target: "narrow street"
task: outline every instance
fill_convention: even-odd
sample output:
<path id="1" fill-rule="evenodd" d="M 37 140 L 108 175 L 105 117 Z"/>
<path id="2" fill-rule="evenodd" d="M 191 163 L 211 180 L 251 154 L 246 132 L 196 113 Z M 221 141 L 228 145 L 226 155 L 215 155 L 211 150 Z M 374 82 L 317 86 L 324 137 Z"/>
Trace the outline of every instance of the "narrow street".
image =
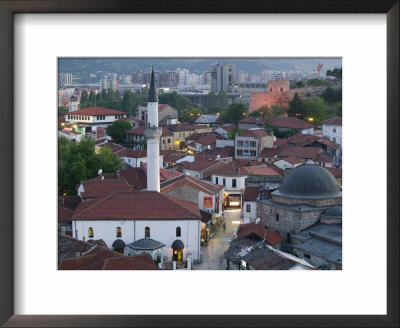
<path id="1" fill-rule="evenodd" d="M 225 222 L 226 224 L 226 232 L 221 225 L 209 241 L 207 245 L 201 247 L 202 263 L 194 265 L 193 270 L 225 270 L 225 261 L 223 261 L 223 255 L 225 251 L 229 248 L 230 241 L 228 241 L 228 237 L 230 239 L 233 232 L 239 224 L 237 223 L 231 223 L 234 221 L 240 221 L 240 217 L 241 209 L 228 209 L 224 211 Z"/>

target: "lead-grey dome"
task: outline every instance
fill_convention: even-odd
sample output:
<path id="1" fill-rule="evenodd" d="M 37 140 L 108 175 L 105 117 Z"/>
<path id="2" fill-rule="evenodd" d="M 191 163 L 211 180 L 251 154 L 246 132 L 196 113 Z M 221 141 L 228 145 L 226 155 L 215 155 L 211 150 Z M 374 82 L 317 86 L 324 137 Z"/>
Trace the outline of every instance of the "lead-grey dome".
<path id="1" fill-rule="evenodd" d="M 311 197 L 316 198 L 321 197 L 325 198 L 330 197 L 340 197 L 341 195 L 340 187 L 335 178 L 328 170 L 320 166 L 313 164 L 305 164 L 296 167 L 285 177 L 279 190 L 279 194 L 290 197 L 297 197 L 301 198 L 306 197 Z"/>
<path id="2" fill-rule="evenodd" d="M 330 218 L 336 218 L 341 219 L 342 217 L 342 207 L 340 206 L 333 206 L 324 211 L 321 215 L 321 217 Z"/>

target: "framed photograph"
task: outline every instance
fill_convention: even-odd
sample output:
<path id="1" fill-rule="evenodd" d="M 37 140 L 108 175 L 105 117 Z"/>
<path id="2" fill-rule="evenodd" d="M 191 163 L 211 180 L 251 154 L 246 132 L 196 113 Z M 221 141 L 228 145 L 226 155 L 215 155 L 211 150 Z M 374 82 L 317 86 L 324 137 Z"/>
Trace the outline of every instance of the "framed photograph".
<path id="1" fill-rule="evenodd" d="M 364 2 L 310 1 L 287 0 L 264 3 L 235 1 L 231 3 L 196 3 L 190 6 L 180 2 L 135 3 L 124 1 L 99 1 L 90 4 L 67 1 L 0 1 L 1 47 L 0 58 L 4 68 L 0 78 L 3 119 L 1 125 L 3 155 L 0 159 L 1 188 L 0 251 L 0 324 L 6 326 L 166 326 L 294 326 L 398 326 L 398 247 L 399 97 L 397 92 L 399 84 L 399 1 Z M 281 271 L 277 270 L 232 271 L 166 270 L 161 272 L 120 270 L 73 271 L 60 270 L 57 254 L 57 194 L 68 193 L 68 186 L 57 186 L 57 136 L 61 133 L 68 137 L 98 132 L 88 128 L 91 115 L 102 133 L 101 121 L 109 114 L 90 114 L 90 108 L 98 108 L 106 99 L 100 94 L 87 100 L 87 106 L 70 110 L 56 129 L 57 115 L 55 109 L 61 98 L 56 86 L 61 80 L 68 86 L 69 75 L 60 70 L 60 61 L 66 58 L 157 58 L 156 64 L 168 66 L 167 59 L 220 58 L 247 59 L 257 65 L 256 58 L 339 58 L 343 71 L 343 267 L 338 270 Z M 202 193 L 197 203 L 207 212 L 215 210 L 218 206 L 241 205 L 242 198 Z M 172 265 L 187 258 L 180 236 L 187 232 L 179 226 L 175 230 L 170 256 Z M 120 243 L 125 232 L 122 220 L 113 229 L 113 240 L 105 240 L 116 253 L 139 247 Z M 85 225 L 86 216 L 79 216 L 83 229 L 75 227 L 75 237 L 83 233 L 87 239 L 95 239 L 98 227 Z M 200 238 L 206 242 L 211 227 L 220 225 L 218 219 L 213 218 L 205 222 Z M 149 66 L 149 102 L 158 100 Z M 149 106 L 140 113 L 145 122 L 154 122 Z M 149 238 L 155 229 L 143 226 L 144 239 Z M 211 182 L 222 185 L 222 177 L 216 173 Z M 231 224 L 221 223 L 220 231 L 231 230 Z M 112 112 L 116 119 L 125 119 L 123 112 Z M 195 142 L 186 152 L 200 152 Z M 154 259 L 161 254 L 157 248 L 149 253 Z M 248 264 L 243 257 L 237 264 L 246 269 Z M 261 95 L 252 111 L 259 111 L 258 101 L 267 101 Z M 245 150 L 239 149 L 238 156 L 251 156 Z M 151 124 L 145 135 L 151 140 L 157 131 L 150 135 Z M 279 93 L 284 93 L 285 86 L 276 84 Z M 143 149 L 139 142 L 133 147 L 136 152 Z M 74 100 L 68 95 L 68 106 L 74 106 Z M 155 66 L 158 84 L 162 77 Z M 274 221 L 279 222 L 279 214 L 274 214 Z M 159 181 L 147 180 L 147 186 Z M 321 68 L 316 65 L 316 79 Z M 310 116 L 306 119 L 312 124 L 314 117 Z M 158 240 L 160 250 L 165 242 Z M 83 68 L 89 62 L 79 62 Z"/>

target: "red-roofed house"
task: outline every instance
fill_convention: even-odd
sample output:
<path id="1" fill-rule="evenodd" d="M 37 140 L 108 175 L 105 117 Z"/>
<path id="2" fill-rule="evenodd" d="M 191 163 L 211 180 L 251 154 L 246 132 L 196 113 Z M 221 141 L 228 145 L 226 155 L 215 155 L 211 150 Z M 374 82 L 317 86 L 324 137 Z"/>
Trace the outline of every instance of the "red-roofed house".
<path id="1" fill-rule="evenodd" d="M 264 227 L 261 223 L 252 222 L 250 223 L 240 225 L 236 235 L 236 241 L 245 238 L 260 241 L 265 240 L 270 245 L 277 249 L 280 249 L 280 243 L 283 238 L 279 233 L 275 232 Z"/>
<path id="2" fill-rule="evenodd" d="M 235 207 L 241 207 L 242 199 L 242 195 L 245 189 L 245 183 L 247 176 L 247 172 L 243 168 L 239 162 L 233 161 L 234 162 L 223 163 L 223 165 L 217 168 L 212 174 L 212 182 L 215 184 L 224 186 L 225 190 L 224 199 L 224 206 Z"/>
<path id="3" fill-rule="evenodd" d="M 145 128 L 144 126 L 139 126 L 139 127 L 131 129 L 127 131 L 126 132 L 126 140 L 127 142 L 132 144 L 134 148 L 138 149 L 142 149 L 144 146 L 144 142 L 145 136 L 144 132 Z M 160 138 L 160 150 L 170 150 L 174 149 L 173 144 L 173 140 L 172 135 L 168 128 L 166 127 L 162 127 L 162 134 Z"/>
<path id="4" fill-rule="evenodd" d="M 296 130 L 300 133 L 303 134 L 308 134 L 313 135 L 314 133 L 314 129 L 313 125 L 309 123 L 299 119 L 296 117 L 289 117 L 281 116 L 279 117 L 272 117 L 267 119 L 266 122 L 267 125 L 278 129 L 278 131 L 285 132 L 285 131 Z"/>
<path id="5" fill-rule="evenodd" d="M 178 110 L 167 104 L 158 104 L 158 115 L 159 125 L 161 125 L 176 124 L 178 119 Z M 145 126 L 147 123 L 147 106 L 143 107 L 139 106 L 138 111 L 138 116 L 145 122 Z"/>
<path id="6" fill-rule="evenodd" d="M 116 154 L 125 162 L 125 163 L 132 167 L 140 167 L 144 164 L 147 163 L 147 150 L 139 149 L 140 150 L 130 149 L 127 148 Z M 160 167 L 163 167 L 163 155 L 159 155 L 159 163 Z"/>
<path id="7" fill-rule="evenodd" d="M 126 113 L 124 112 L 112 109 L 99 107 L 91 107 L 69 112 L 65 115 L 65 119 L 66 123 L 76 123 L 80 129 L 82 129 L 87 132 L 94 130 L 94 131 L 99 127 L 106 127 L 115 121 L 122 118 L 126 118 Z"/>
<path id="8" fill-rule="evenodd" d="M 286 170 L 291 169 L 299 165 L 303 164 L 303 162 L 299 159 L 295 157 L 289 157 L 291 156 L 274 161 L 273 163 L 274 165 L 283 170 Z"/>
<path id="9" fill-rule="evenodd" d="M 164 256 L 181 261 L 186 261 L 187 254 L 191 254 L 194 261 L 200 261 L 200 228 L 201 216 L 197 204 L 173 197 L 166 194 L 153 191 L 116 191 L 105 197 L 79 204 L 75 211 L 72 219 L 73 225 L 73 237 L 81 240 L 96 239 L 103 239 L 109 248 L 124 250 L 124 254 L 129 254 L 130 248 L 125 246 L 129 243 L 133 243 L 141 239 L 150 238 L 165 245 L 163 249 Z"/>
<path id="10" fill-rule="evenodd" d="M 334 117 L 329 119 L 322 122 L 322 132 L 323 136 L 328 138 L 332 141 L 340 145 L 342 144 L 342 117 Z"/>
<path id="11" fill-rule="evenodd" d="M 209 178 L 212 173 L 218 168 L 224 165 L 224 163 L 219 161 L 212 160 L 206 159 L 196 159 L 196 160 L 184 166 L 183 171 L 183 173 L 187 175 L 196 177 L 200 179 L 205 179 Z"/>
<path id="12" fill-rule="evenodd" d="M 247 223 L 254 222 L 256 219 L 256 201 L 259 196 L 260 192 L 259 191 L 260 187 L 255 187 L 247 186 L 245 189 L 243 196 L 243 223 Z"/>
<path id="13" fill-rule="evenodd" d="M 235 159 L 246 160 L 256 160 L 260 153 L 264 148 L 273 148 L 275 143 L 276 137 L 270 134 L 263 129 L 259 128 L 249 129 L 242 130 L 242 134 L 235 137 Z"/>
<path id="14" fill-rule="evenodd" d="M 107 179 L 101 180 L 92 180 L 82 181 L 78 188 L 77 193 L 81 197 L 83 202 L 89 201 L 97 198 L 101 198 L 107 196 L 107 195 L 116 191 L 125 191 L 130 190 L 129 186 L 125 180 L 113 179 Z"/>

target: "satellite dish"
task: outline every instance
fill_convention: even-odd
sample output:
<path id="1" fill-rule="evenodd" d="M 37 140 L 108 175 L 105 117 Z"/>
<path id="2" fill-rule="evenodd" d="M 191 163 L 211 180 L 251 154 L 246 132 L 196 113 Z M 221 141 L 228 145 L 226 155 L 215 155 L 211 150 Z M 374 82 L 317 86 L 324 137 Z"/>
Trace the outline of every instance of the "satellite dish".
<path id="1" fill-rule="evenodd" d="M 102 169 L 100 169 L 99 168 L 98 175 L 101 175 L 102 173 Z"/>

